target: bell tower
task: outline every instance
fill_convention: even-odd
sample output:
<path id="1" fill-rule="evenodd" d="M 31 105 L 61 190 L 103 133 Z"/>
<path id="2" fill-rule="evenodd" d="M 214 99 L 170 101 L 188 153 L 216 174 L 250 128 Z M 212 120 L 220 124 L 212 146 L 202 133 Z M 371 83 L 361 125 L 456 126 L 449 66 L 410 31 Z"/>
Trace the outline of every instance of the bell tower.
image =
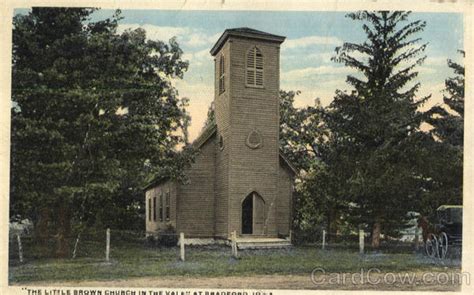
<path id="1" fill-rule="evenodd" d="M 276 225 L 276 203 L 278 192 L 279 154 L 279 114 L 280 44 L 284 41 L 285 37 L 275 35 L 247 28 L 226 29 L 211 50 L 215 63 L 215 99 L 214 99 L 218 141 L 216 152 L 216 187 L 216 225 L 215 231 L 217 235 L 228 236 L 235 230 L 239 235 L 274 236 L 278 235 Z"/>

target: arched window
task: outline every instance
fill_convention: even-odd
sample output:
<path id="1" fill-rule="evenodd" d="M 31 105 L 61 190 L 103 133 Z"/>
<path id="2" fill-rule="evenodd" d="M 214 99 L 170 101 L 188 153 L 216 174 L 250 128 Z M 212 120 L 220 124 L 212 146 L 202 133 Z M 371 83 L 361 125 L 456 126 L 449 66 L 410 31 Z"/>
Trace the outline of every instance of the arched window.
<path id="1" fill-rule="evenodd" d="M 263 87 L 263 77 L 264 73 L 263 64 L 263 56 L 261 52 L 257 47 L 254 47 L 248 51 L 247 55 L 246 76 L 246 85 L 256 87 Z"/>
<path id="2" fill-rule="evenodd" d="M 219 93 L 223 93 L 225 90 L 225 62 L 224 57 L 225 56 L 221 55 L 219 61 Z"/>

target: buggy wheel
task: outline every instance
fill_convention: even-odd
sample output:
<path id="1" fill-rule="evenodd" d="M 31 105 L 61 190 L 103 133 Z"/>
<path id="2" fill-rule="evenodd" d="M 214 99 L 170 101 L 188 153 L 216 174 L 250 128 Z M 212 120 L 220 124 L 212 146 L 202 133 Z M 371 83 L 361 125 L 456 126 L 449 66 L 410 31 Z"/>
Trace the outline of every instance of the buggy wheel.
<path id="1" fill-rule="evenodd" d="M 425 244 L 425 248 L 426 254 L 430 257 L 434 258 L 438 256 L 438 240 L 435 234 L 429 234 Z"/>
<path id="2" fill-rule="evenodd" d="M 445 258 L 446 258 L 448 250 L 448 242 L 449 242 L 447 234 L 445 232 L 441 232 L 441 233 L 439 236 L 439 257 L 444 259 Z"/>

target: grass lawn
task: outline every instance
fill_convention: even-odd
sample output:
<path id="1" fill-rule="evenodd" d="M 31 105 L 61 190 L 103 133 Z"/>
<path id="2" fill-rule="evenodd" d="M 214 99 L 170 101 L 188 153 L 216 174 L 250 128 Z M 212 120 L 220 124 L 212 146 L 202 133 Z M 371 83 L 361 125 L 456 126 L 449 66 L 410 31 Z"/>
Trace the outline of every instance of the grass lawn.
<path id="1" fill-rule="evenodd" d="M 179 261 L 179 248 L 151 248 L 131 243 L 122 243 L 111 248 L 111 263 L 105 263 L 103 249 L 99 249 L 93 245 L 85 245 L 81 256 L 74 260 L 70 259 L 32 259 L 27 256 L 24 263 L 20 264 L 15 260 L 10 260 L 9 275 L 9 283 L 52 281 L 115 280 L 142 277 L 183 276 L 194 277 L 246 276 L 271 274 L 286 275 L 310 275 L 314 268 L 322 268 L 327 272 L 360 272 L 361 268 L 365 269 L 376 268 L 383 272 L 424 271 L 460 271 L 460 261 L 443 261 L 429 259 L 421 254 L 409 253 L 371 253 L 360 256 L 355 249 L 343 249 L 323 250 L 312 247 L 295 247 L 283 250 L 248 250 L 239 252 L 239 259 L 232 258 L 230 248 L 221 246 L 204 248 L 186 247 L 186 262 Z"/>

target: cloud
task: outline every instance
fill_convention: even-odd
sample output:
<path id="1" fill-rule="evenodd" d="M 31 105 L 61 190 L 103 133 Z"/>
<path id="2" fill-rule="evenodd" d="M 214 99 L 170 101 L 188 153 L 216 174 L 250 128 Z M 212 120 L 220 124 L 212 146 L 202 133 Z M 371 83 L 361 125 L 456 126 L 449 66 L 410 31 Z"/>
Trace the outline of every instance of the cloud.
<path id="1" fill-rule="evenodd" d="M 342 44 L 342 40 L 336 37 L 324 36 L 307 36 L 309 37 L 305 37 L 296 39 L 290 39 L 283 43 L 283 49 L 287 49 L 302 48 L 317 45 L 338 45 Z"/>
<path id="2" fill-rule="evenodd" d="M 208 34 L 204 31 L 199 29 L 188 27 L 179 27 L 159 26 L 147 24 L 127 23 L 129 24 L 119 24 L 118 28 L 118 32 L 121 33 L 128 29 L 134 30 L 138 28 L 141 28 L 145 30 L 148 39 L 155 40 L 167 41 L 173 37 L 176 37 L 179 44 L 184 46 L 191 47 L 201 47 L 205 46 L 210 47 L 219 38 L 220 34 Z"/>
<path id="3" fill-rule="evenodd" d="M 193 67 L 205 65 L 209 66 L 213 65 L 212 59 L 213 60 L 208 48 L 203 50 L 185 53 L 183 56 L 183 59 L 188 60 L 190 63 L 190 67 Z"/>
<path id="4" fill-rule="evenodd" d="M 282 80 L 294 81 L 295 80 L 306 80 L 312 77 L 320 75 L 344 75 L 349 74 L 355 72 L 351 69 L 346 67 L 322 66 L 317 67 L 310 67 L 288 71 L 286 72 L 282 72 Z"/>
<path id="5" fill-rule="evenodd" d="M 447 66 L 447 58 L 443 57 L 427 57 L 424 63 L 424 65 L 431 66 Z"/>
<path id="6" fill-rule="evenodd" d="M 190 33 L 190 29 L 186 27 L 174 27 L 158 26 L 146 24 L 145 25 L 137 24 L 118 24 L 118 33 L 121 33 L 128 29 L 133 30 L 140 28 L 144 29 L 146 32 L 147 38 L 151 40 L 156 40 L 167 41 L 173 37 L 186 35 Z"/>

